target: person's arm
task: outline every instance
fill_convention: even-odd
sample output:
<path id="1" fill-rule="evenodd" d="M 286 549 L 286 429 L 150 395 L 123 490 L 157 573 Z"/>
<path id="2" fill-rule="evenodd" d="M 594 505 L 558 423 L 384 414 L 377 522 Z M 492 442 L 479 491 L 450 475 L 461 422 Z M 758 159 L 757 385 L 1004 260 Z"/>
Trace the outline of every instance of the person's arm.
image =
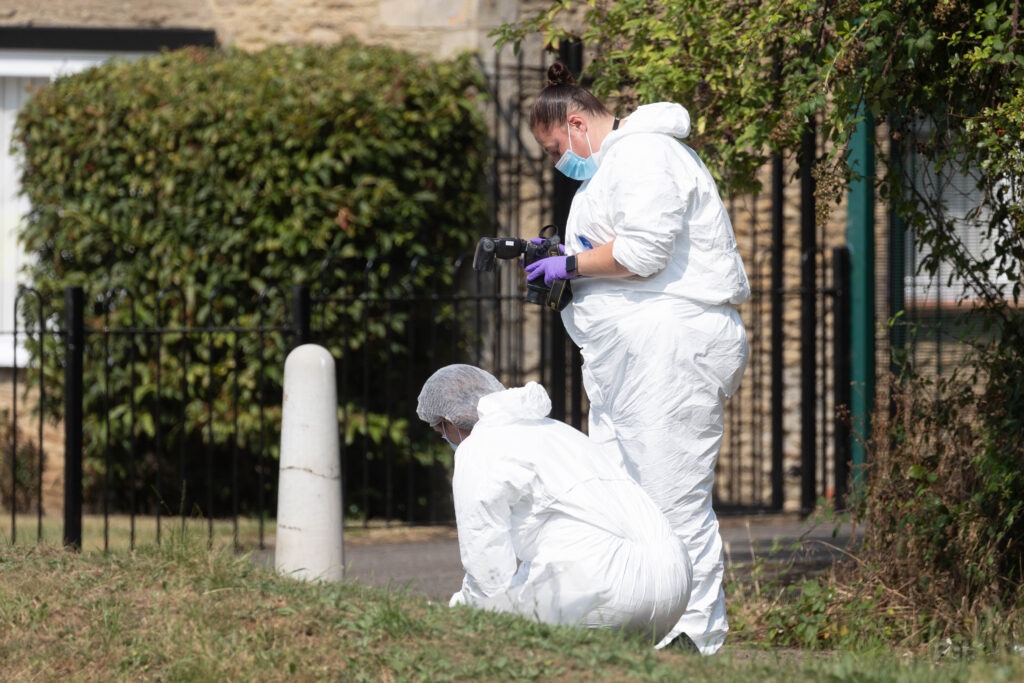
<path id="1" fill-rule="evenodd" d="M 577 264 L 576 276 L 603 277 L 629 277 L 635 275 L 615 260 L 613 253 L 614 239 L 612 241 L 597 247 L 576 254 Z"/>
<path id="2" fill-rule="evenodd" d="M 683 165 L 678 144 L 659 136 L 644 135 L 632 140 L 630 147 L 616 158 L 616 181 L 605 198 L 608 213 L 616 217 L 615 238 L 610 244 L 614 249 L 614 258 L 621 266 L 642 277 L 654 276 L 667 265 L 677 247 L 677 241 L 689 239 L 689 225 L 687 219 L 691 204 L 696 198 L 696 185 L 693 177 Z"/>
<path id="3" fill-rule="evenodd" d="M 510 487 L 486 461 L 479 449 L 463 452 L 463 444 L 457 457 L 465 466 L 457 468 L 454 495 L 461 560 L 466 573 L 461 591 L 453 596 L 451 604 L 465 603 L 483 605 L 490 599 L 506 590 L 518 564 L 511 540 L 511 522 Z"/>
<path id="4" fill-rule="evenodd" d="M 539 260 L 526 267 L 527 278 L 532 281 L 542 277 L 548 287 L 556 279 L 572 279 L 576 277 L 647 277 L 655 274 L 665 267 L 673 252 L 677 236 L 686 229 L 683 221 L 693 187 L 692 182 L 680 183 L 683 175 L 676 166 L 675 148 L 667 146 L 664 136 L 646 136 L 639 142 L 631 142 L 630 154 L 617 157 L 616 180 L 611 185 L 612 191 L 602 200 L 609 204 L 608 212 L 618 217 L 614 226 L 617 236 L 607 243 L 575 254 L 576 268 L 572 271 L 571 256 L 554 256 Z"/>

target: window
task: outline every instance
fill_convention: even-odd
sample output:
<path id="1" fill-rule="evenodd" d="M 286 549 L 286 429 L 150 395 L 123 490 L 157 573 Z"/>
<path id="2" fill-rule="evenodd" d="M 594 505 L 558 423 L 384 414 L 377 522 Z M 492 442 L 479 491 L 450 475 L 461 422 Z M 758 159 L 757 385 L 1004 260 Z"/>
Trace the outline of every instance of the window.
<path id="1" fill-rule="evenodd" d="M 992 215 L 984 194 L 978 185 L 979 176 L 956 168 L 957 164 L 947 163 L 941 170 L 919 156 L 912 156 L 908 167 L 917 193 L 925 198 L 939 197 L 943 207 L 943 218 L 953 226 L 953 236 L 958 242 L 963 253 L 973 263 L 979 263 L 994 256 L 995 241 L 989 233 L 989 225 Z M 906 252 L 904 292 L 906 306 L 911 308 L 955 305 L 960 302 L 969 303 L 977 298 L 977 293 L 956 271 L 949 261 L 941 262 L 934 275 L 922 270 L 919 265 L 932 254 L 929 246 L 921 243 L 913 231 L 907 230 L 905 236 Z M 993 268 L 986 279 L 1006 289 L 1010 283 L 1007 277 L 999 276 Z M 1001 189 L 1019 193 L 1020 189 L 1004 183 Z"/>

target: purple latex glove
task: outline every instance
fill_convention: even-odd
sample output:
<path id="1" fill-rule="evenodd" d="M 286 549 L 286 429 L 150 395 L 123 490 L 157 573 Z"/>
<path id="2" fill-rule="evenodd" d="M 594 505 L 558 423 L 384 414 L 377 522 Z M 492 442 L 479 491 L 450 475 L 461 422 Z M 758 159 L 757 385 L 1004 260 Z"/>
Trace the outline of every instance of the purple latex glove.
<path id="1" fill-rule="evenodd" d="M 577 273 L 567 273 L 566 268 L 566 262 L 569 257 L 564 256 L 553 256 L 544 258 L 525 266 L 527 279 L 531 281 L 543 276 L 544 280 L 546 286 L 550 287 L 553 281 L 557 279 L 566 280 L 577 278 Z"/>

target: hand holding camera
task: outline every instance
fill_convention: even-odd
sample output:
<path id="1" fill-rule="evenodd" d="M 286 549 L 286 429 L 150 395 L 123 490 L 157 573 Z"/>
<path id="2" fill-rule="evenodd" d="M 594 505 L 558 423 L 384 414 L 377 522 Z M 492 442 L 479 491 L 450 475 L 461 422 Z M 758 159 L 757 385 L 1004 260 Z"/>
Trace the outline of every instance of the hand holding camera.
<path id="1" fill-rule="evenodd" d="M 533 281 L 543 276 L 545 285 L 550 287 L 555 280 L 570 280 L 577 277 L 575 256 L 558 255 L 545 258 L 524 266 L 528 281 Z"/>
<path id="2" fill-rule="evenodd" d="M 479 271 L 492 271 L 497 258 L 506 259 L 516 259 L 522 256 L 523 265 L 528 274 L 525 302 L 546 306 L 555 311 L 562 311 L 573 298 L 568 280 L 576 274 L 566 271 L 566 260 L 575 258 L 563 256 L 564 248 L 560 243 L 555 226 L 549 225 L 541 229 L 539 237 L 528 240 L 512 237 L 480 238 L 474 255 L 473 268 Z M 544 264 L 539 272 L 535 274 L 538 264 Z M 543 275 L 544 285 L 539 281 Z"/>

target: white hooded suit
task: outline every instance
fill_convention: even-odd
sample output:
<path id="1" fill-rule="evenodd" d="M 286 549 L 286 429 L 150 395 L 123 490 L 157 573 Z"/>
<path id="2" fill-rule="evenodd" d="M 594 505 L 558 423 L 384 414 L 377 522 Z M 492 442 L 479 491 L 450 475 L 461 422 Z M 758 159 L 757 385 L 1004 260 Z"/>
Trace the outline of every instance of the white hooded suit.
<path id="1" fill-rule="evenodd" d="M 667 634 L 685 610 L 690 590 L 691 563 L 684 543 L 674 534 L 663 514 L 624 469 L 616 449 L 598 447 L 579 431 L 547 417 L 552 403 L 542 386 L 532 383 L 485 396 L 478 403 L 479 420 L 456 451 L 453 488 L 461 557 L 466 573 L 461 590 L 452 597 L 451 603 L 518 613 L 547 623 L 637 629 L 650 633 L 655 643 Z"/>
<path id="2" fill-rule="evenodd" d="M 687 633 L 703 654 L 713 653 L 722 645 L 727 628 L 722 580 L 722 544 L 712 503 L 714 473 L 724 428 L 724 403 L 736 391 L 748 357 L 746 334 L 735 307 L 750 296 L 749 284 L 737 248 L 732 226 L 713 179 L 694 151 L 677 140 L 689 134 L 689 114 L 677 104 L 662 103 L 639 107 L 621 126 L 606 136 L 594 156 L 598 163 L 596 175 L 584 182 L 573 199 L 566 230 L 566 254 L 576 253 L 614 241 L 613 252 L 616 261 L 637 275 L 630 278 L 582 277 L 572 282 L 574 302 L 561 313 L 567 330 L 583 354 L 583 379 L 590 402 L 589 437 L 600 442 L 617 442 L 631 473 L 660 508 L 690 550 L 693 567 L 693 588 L 687 611 L 662 646 L 679 633 Z"/>

